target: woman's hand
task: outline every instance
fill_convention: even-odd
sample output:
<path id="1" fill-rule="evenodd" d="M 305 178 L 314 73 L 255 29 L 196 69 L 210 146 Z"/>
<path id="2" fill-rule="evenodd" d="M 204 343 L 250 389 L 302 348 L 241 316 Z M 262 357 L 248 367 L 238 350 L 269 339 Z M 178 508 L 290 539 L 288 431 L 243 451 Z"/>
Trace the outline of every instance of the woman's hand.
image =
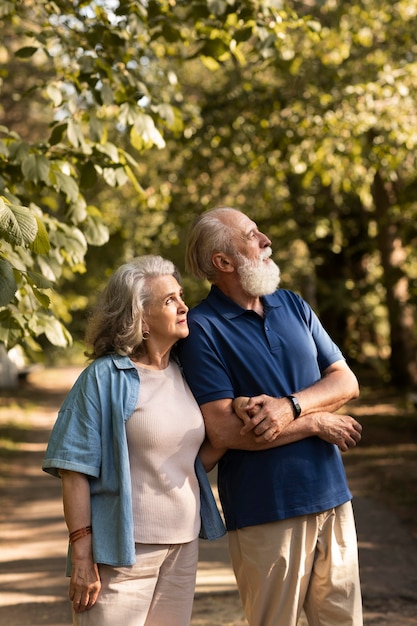
<path id="1" fill-rule="evenodd" d="M 69 597 L 72 602 L 74 611 L 80 613 L 90 609 L 96 602 L 100 592 L 101 584 L 97 565 L 88 557 L 84 559 L 73 559 L 72 568 L 69 591 Z"/>
<path id="2" fill-rule="evenodd" d="M 91 528 L 90 486 L 88 477 L 83 474 L 67 470 L 61 470 L 60 475 L 62 482 L 64 513 L 70 536 L 75 535 L 74 539 L 71 544 L 71 554 L 72 568 L 69 592 L 69 596 L 75 612 L 79 613 L 91 608 L 97 600 L 101 587 L 101 583 L 97 566 L 94 560 L 92 548 L 92 533 L 83 534 L 76 539 L 77 532 Z"/>

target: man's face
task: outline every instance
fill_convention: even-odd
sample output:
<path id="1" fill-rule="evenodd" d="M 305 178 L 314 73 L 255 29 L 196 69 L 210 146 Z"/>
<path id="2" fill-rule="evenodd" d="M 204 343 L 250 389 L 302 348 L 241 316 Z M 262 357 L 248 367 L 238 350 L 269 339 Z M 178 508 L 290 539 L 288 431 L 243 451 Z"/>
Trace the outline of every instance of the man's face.
<path id="1" fill-rule="evenodd" d="M 271 245 L 270 239 L 258 230 L 257 224 L 244 214 L 238 211 L 234 211 L 230 216 L 230 220 L 229 224 L 232 231 L 232 239 L 236 252 L 251 260 L 255 260 L 259 259 L 263 250 Z"/>
<path id="2" fill-rule="evenodd" d="M 250 295 L 256 297 L 269 294 L 276 290 L 279 284 L 280 278 L 280 272 L 279 268 L 271 259 L 272 250 L 270 246 L 271 242 L 269 238 L 258 230 L 257 226 L 252 220 L 242 213 L 237 212 L 232 214 L 232 240 L 235 246 L 236 252 L 237 268 L 243 290 Z"/>

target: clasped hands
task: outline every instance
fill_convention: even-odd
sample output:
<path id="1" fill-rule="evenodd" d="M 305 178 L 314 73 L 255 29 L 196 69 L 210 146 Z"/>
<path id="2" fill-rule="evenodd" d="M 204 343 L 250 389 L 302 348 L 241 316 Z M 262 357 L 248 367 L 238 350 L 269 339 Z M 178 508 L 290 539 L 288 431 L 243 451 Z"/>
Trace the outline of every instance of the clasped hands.
<path id="1" fill-rule="evenodd" d="M 348 415 L 320 411 L 306 415 L 295 420 L 291 406 L 286 398 L 276 398 L 263 394 L 259 396 L 251 397 L 240 396 L 234 399 L 232 405 L 235 412 L 244 424 L 241 430 L 242 436 L 252 431 L 257 443 L 270 443 L 274 441 L 287 429 L 287 436 L 291 428 L 294 434 L 284 442 L 287 443 L 311 436 L 317 436 L 326 441 L 336 445 L 344 452 L 356 446 L 361 439 L 362 427 L 354 418 Z"/>

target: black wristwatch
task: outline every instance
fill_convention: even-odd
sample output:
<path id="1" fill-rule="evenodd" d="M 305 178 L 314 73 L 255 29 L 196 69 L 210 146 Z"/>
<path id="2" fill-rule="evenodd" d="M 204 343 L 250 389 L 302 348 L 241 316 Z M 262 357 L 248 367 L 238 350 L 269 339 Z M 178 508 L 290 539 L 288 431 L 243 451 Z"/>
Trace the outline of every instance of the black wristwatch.
<path id="1" fill-rule="evenodd" d="M 293 409 L 294 415 L 294 419 L 295 419 L 300 416 L 300 415 L 302 411 L 301 407 L 296 397 L 292 395 L 285 396 L 291 403 Z"/>

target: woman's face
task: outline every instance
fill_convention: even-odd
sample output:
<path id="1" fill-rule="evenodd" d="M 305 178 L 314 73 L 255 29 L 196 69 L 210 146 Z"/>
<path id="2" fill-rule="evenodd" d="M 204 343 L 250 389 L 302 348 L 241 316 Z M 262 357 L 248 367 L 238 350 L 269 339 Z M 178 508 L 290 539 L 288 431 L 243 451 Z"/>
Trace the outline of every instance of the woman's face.
<path id="1" fill-rule="evenodd" d="M 149 330 L 152 343 L 163 346 L 168 345 L 172 346 L 180 339 L 188 336 L 189 332 L 187 321 L 187 316 L 188 308 L 182 298 L 183 294 L 182 288 L 179 284 L 174 276 L 166 275 L 150 279 L 150 285 L 152 296 L 150 304 L 147 308 L 144 315 L 144 329 Z"/>

